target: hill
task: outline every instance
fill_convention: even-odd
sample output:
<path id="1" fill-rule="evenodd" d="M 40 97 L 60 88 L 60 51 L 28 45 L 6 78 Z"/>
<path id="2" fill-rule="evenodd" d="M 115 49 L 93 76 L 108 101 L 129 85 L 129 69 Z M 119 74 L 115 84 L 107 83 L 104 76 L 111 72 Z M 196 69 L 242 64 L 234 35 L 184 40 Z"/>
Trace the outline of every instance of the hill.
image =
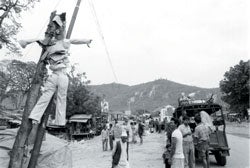
<path id="1" fill-rule="evenodd" d="M 210 89 L 191 86 L 186 85 L 178 83 L 164 79 L 157 80 L 141 84 L 131 86 L 120 84 L 115 83 L 99 85 L 89 85 L 89 89 L 96 94 L 102 97 L 105 94 L 105 99 L 109 102 L 111 110 L 128 110 L 129 106 L 128 104 L 130 103 L 131 110 L 133 111 L 141 109 L 145 109 L 151 111 L 159 107 L 167 105 L 172 105 L 176 107 L 178 102 L 177 101 L 183 91 L 187 95 L 193 93 L 195 99 L 205 99 L 209 98 L 213 94 L 214 94 L 218 103 L 222 103 L 220 99 L 221 95 L 219 88 L 214 88 Z"/>

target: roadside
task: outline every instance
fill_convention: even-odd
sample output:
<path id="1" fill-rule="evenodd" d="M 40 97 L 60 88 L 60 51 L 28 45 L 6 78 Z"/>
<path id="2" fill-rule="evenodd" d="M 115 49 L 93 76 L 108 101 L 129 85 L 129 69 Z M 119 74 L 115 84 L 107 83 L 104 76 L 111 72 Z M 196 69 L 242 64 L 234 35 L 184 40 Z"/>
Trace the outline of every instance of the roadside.
<path id="1" fill-rule="evenodd" d="M 242 137 L 245 138 L 246 138 L 250 139 L 250 132 L 249 127 L 250 129 L 250 123 L 248 122 L 236 123 L 238 122 L 226 122 L 226 133 L 229 134 Z"/>

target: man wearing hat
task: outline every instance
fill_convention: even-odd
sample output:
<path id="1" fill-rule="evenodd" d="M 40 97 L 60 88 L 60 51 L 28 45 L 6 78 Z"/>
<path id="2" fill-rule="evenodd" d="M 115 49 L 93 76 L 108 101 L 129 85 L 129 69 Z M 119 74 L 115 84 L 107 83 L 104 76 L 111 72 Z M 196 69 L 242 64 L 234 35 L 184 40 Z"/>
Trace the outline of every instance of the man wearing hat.
<path id="1" fill-rule="evenodd" d="M 127 158 L 127 152 L 126 150 L 127 146 L 126 141 L 127 143 L 127 135 L 126 131 L 122 131 L 122 128 L 120 127 L 116 127 L 118 128 L 114 130 L 115 140 L 115 141 L 112 153 L 112 168 L 129 168 L 129 164 Z"/>

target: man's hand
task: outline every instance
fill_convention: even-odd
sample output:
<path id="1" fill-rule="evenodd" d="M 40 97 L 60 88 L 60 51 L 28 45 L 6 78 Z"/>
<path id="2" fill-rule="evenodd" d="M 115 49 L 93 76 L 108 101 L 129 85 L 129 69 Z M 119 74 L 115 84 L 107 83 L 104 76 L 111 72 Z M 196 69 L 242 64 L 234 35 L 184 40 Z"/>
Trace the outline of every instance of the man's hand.
<path id="1" fill-rule="evenodd" d="M 23 40 L 19 40 L 18 42 L 22 48 L 26 48 L 27 44 L 28 44 L 27 41 Z"/>
<path id="2" fill-rule="evenodd" d="M 19 40 L 18 42 L 22 48 L 26 48 L 26 46 L 30 44 L 41 40 L 39 39 L 29 39 L 25 40 Z M 40 43 L 41 43 L 41 42 L 40 41 Z"/>
<path id="3" fill-rule="evenodd" d="M 192 135 L 192 132 L 189 132 L 185 134 L 184 133 L 183 137 L 188 137 L 186 136 Z"/>
<path id="4" fill-rule="evenodd" d="M 87 43 L 87 45 L 90 49 L 90 45 L 88 45 L 92 42 L 91 38 Z"/>
<path id="5" fill-rule="evenodd" d="M 168 160 L 168 164 L 171 165 L 172 165 L 172 158 L 169 158 Z"/>

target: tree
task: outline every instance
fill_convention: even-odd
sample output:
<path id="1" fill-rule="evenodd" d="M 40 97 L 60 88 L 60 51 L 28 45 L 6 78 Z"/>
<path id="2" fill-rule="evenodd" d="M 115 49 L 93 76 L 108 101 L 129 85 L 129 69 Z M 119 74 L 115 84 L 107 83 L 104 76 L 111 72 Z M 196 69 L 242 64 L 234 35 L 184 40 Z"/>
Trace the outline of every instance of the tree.
<path id="1" fill-rule="evenodd" d="M 224 79 L 220 81 L 220 88 L 223 94 L 222 99 L 224 101 L 230 105 L 230 110 L 237 112 L 245 116 L 249 107 L 249 65 L 250 61 L 249 60 L 245 62 L 241 60 L 238 64 L 233 67 L 231 67 L 229 71 L 227 71 L 224 75 Z"/>
<path id="2" fill-rule="evenodd" d="M 37 65 L 33 62 L 24 62 L 16 60 L 8 61 L 10 60 L 5 60 L 1 62 L 6 63 L 4 64 L 0 64 L 0 82 L 1 80 L 0 87 L 0 94 L 1 92 L 0 99 L 0 104 L 4 98 L 9 97 L 10 97 L 16 100 L 16 106 L 18 109 L 20 105 L 20 101 L 29 89 L 31 87 L 31 83 L 35 72 L 36 66 Z"/>
<path id="3" fill-rule="evenodd" d="M 37 65 L 33 62 L 24 62 L 16 60 L 12 60 L 10 64 L 7 67 L 7 72 L 9 76 L 10 80 L 9 86 L 11 89 L 12 90 L 16 91 L 27 92 L 30 87 L 31 87 L 31 83 L 35 72 L 36 66 Z"/>
<path id="4" fill-rule="evenodd" d="M 0 105 L 2 101 L 6 96 L 6 93 L 9 81 L 9 79 L 7 75 L 2 69 L 1 67 L 0 74 Z"/>
<path id="5" fill-rule="evenodd" d="M 92 114 L 96 116 L 100 114 L 100 97 L 97 96 L 90 92 L 87 88 L 87 86 L 90 82 L 91 81 L 87 80 L 86 75 L 85 73 L 76 73 L 75 70 L 75 66 L 71 66 L 71 71 L 69 75 L 69 86 L 67 96 L 67 117 L 69 117 L 73 115 L 74 114 Z"/>
<path id="6" fill-rule="evenodd" d="M 19 49 L 14 42 L 16 41 L 15 37 L 21 27 L 21 23 L 18 20 L 22 11 L 26 11 L 30 8 L 34 7 L 35 2 L 40 1 L 38 0 L 0 0 L 0 50 L 4 45 L 10 52 L 19 53 Z"/>

